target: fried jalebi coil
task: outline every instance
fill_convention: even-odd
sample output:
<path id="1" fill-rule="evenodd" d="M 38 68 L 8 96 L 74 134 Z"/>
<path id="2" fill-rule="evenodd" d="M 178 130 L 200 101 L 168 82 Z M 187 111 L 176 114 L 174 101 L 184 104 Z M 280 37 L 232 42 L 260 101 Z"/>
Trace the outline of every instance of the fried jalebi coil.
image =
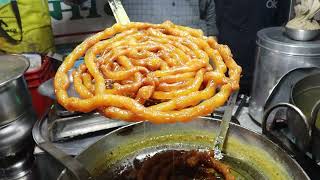
<path id="1" fill-rule="evenodd" d="M 113 177 L 109 179 L 115 179 L 119 180 L 126 179 L 138 180 L 217 180 L 221 179 L 228 180 L 235 180 L 236 178 L 233 173 L 230 165 L 224 163 L 213 158 L 212 152 L 208 151 L 199 151 L 193 150 L 189 151 L 181 150 L 167 150 L 163 151 L 160 151 L 151 156 L 139 159 L 140 160 L 135 159 L 132 166 L 129 165 L 124 167 L 119 168 L 119 170 L 115 175 L 107 173 L 102 176 L 105 177 Z"/>
<path id="2" fill-rule="evenodd" d="M 203 36 L 203 31 L 176 25 L 168 21 L 161 24 L 154 24 L 134 22 L 124 25 L 117 24 L 87 39 L 75 48 L 59 68 L 55 76 L 54 85 L 58 102 L 68 110 L 73 111 L 88 112 L 97 110 L 106 117 L 129 121 L 139 121 L 144 120 L 156 123 L 169 123 L 190 121 L 196 117 L 208 114 L 224 104 L 232 92 L 238 89 L 241 71 L 241 67 L 234 61 L 230 50 L 227 46 L 218 44 L 213 38 Z M 73 85 L 80 97 L 70 97 L 67 92 L 69 86 L 68 71 L 72 69 L 76 60 L 84 56 L 84 63 L 77 69 L 73 71 Z"/>
<path id="3" fill-rule="evenodd" d="M 190 80 L 184 81 L 173 83 L 162 83 L 158 85 L 156 90 L 161 91 L 167 92 L 170 91 L 177 90 L 183 88 L 185 88 L 187 86 L 191 86 L 193 82 L 191 78 Z"/>
<path id="4" fill-rule="evenodd" d="M 204 69 L 198 71 L 196 77 L 195 77 L 192 85 L 187 87 L 187 88 L 174 91 L 168 92 L 164 92 L 158 91 L 154 92 L 152 98 L 155 99 L 172 99 L 176 97 L 187 95 L 193 92 L 198 91 L 201 85 L 202 85 L 204 73 Z"/>

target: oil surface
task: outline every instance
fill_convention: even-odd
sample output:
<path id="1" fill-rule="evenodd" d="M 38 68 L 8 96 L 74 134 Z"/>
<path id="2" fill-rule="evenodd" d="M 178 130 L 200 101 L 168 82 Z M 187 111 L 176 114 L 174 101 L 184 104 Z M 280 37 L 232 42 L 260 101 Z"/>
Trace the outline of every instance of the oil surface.
<path id="1" fill-rule="evenodd" d="M 108 171 L 119 172 L 119 168 L 125 169 L 125 167 L 130 167 L 135 159 L 142 154 L 147 155 L 157 152 L 155 149 L 161 150 L 176 149 L 206 149 L 212 145 L 214 139 L 211 132 L 208 136 L 208 132 L 191 131 L 189 130 L 185 133 L 179 132 L 179 134 L 170 134 L 164 135 L 156 134 L 152 134 L 152 136 L 146 135 L 145 139 L 134 140 L 129 138 L 130 143 L 126 142 L 117 148 L 115 148 L 105 155 L 105 158 L 98 163 L 94 171 L 96 175 L 100 175 Z M 227 154 L 224 159 L 224 163 L 229 164 L 232 172 L 236 177 L 236 179 L 280 179 L 292 179 L 281 165 L 279 161 L 275 161 L 270 155 L 261 149 L 247 144 L 244 144 L 233 138 L 229 138 L 226 148 Z M 150 148 L 156 148 L 151 150 Z"/>
<path id="2" fill-rule="evenodd" d="M 111 173 L 107 171 L 101 174 L 97 179 L 102 180 L 108 178 L 116 180 L 135 180 L 139 179 L 148 180 L 155 180 L 159 179 L 164 180 L 186 180 L 191 179 L 195 180 L 212 179 L 224 179 L 222 172 L 224 170 L 230 172 L 229 168 L 230 167 L 220 162 L 218 168 L 210 159 L 211 154 L 207 152 L 194 151 L 174 150 L 170 150 L 168 151 L 164 151 L 157 153 L 153 156 L 147 157 L 141 160 L 135 159 L 133 165 L 128 167 L 124 167 L 124 169 L 119 169 L 116 173 Z M 228 173 L 229 179 L 235 177 Z"/>
<path id="3" fill-rule="evenodd" d="M 115 170 L 107 170 L 101 173 L 97 178 L 97 180 L 111 179 L 116 180 L 135 180 L 139 179 L 148 180 L 155 180 L 159 179 L 164 180 L 190 180 L 204 180 L 219 179 L 223 180 L 226 179 L 247 180 L 264 179 L 261 173 L 240 160 L 225 155 L 222 161 L 216 161 L 214 166 L 209 159 L 212 158 L 212 154 L 208 151 L 204 151 L 192 150 L 188 151 L 182 150 L 166 150 L 157 153 L 151 156 L 147 156 L 142 159 L 135 158 L 130 166 L 120 166 Z M 227 172 L 227 179 L 224 175 L 223 172 Z"/>

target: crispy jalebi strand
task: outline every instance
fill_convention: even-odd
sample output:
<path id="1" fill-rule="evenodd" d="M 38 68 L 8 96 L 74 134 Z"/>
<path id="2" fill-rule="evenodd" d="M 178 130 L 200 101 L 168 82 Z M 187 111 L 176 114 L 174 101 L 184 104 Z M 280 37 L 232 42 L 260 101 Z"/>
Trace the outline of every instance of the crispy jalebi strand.
<path id="1" fill-rule="evenodd" d="M 59 68 L 55 76 L 54 85 L 58 102 L 68 110 L 73 111 L 88 112 L 96 110 L 107 117 L 129 121 L 139 121 L 144 120 L 159 123 L 186 122 L 198 116 L 207 115 L 224 104 L 232 92 L 239 88 L 239 81 L 242 68 L 236 64 L 232 57 L 231 51 L 227 46 L 218 44 L 213 38 L 204 36 L 203 31 L 177 25 L 167 21 L 161 24 L 154 24 L 135 22 L 124 25 L 116 24 L 110 28 L 98 33 L 87 39 L 75 48 L 68 56 Z M 73 68 L 75 61 L 84 56 L 84 63 L 77 69 L 73 71 L 74 86 L 80 97 L 70 97 L 67 92 L 69 85 L 68 71 Z"/>

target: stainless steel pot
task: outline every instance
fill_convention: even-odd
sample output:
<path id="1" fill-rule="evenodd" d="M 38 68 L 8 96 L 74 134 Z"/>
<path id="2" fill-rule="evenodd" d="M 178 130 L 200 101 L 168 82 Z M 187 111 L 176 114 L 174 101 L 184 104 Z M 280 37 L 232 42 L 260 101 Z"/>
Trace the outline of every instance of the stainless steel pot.
<path id="1" fill-rule="evenodd" d="M 254 78 L 250 103 L 249 106 L 249 114 L 254 120 L 261 124 L 263 113 L 263 108 L 266 102 L 267 98 L 271 92 L 272 88 L 276 85 L 277 81 L 289 71 L 299 67 L 316 67 L 320 66 L 320 40 L 318 39 L 313 41 L 303 42 L 291 40 L 284 33 L 284 29 L 280 27 L 274 27 L 268 28 L 262 30 L 257 33 L 257 46 L 256 53 Z"/>
<path id="2" fill-rule="evenodd" d="M 311 136 L 310 141 L 308 141 L 310 147 L 313 155 L 313 157 L 316 161 L 320 161 L 320 138 L 319 134 L 320 130 L 320 117 L 318 114 L 320 107 L 320 73 L 310 75 L 302 79 L 295 84 L 292 89 L 291 93 L 291 97 L 290 101 L 301 110 L 306 117 L 308 126 L 309 125 Z M 302 141 L 304 139 L 299 139 L 303 134 L 303 130 L 301 133 L 301 129 L 305 129 L 306 125 L 298 120 L 301 118 L 296 116 L 298 115 L 293 112 L 291 116 L 292 120 L 288 125 L 292 132 L 298 139 Z"/>
<path id="3" fill-rule="evenodd" d="M 0 126 L 2 126 L 13 121 L 14 121 L 24 114 L 29 112 L 29 108 L 25 107 L 31 107 L 31 97 L 29 94 L 27 87 L 26 82 L 23 76 L 24 72 L 28 69 L 29 65 L 29 61 L 24 56 L 16 55 L 1 55 L 0 58 Z"/>
<path id="4" fill-rule="evenodd" d="M 26 144 L 32 142 L 30 138 L 31 134 L 32 127 L 36 119 L 35 113 L 32 108 L 31 97 L 27 88 L 27 85 L 23 75 L 29 66 L 29 60 L 23 56 L 17 55 L 1 55 L 0 58 L 0 157 L 12 156 L 20 150 L 24 148 Z M 29 138 L 29 142 L 25 140 Z"/>
<path id="5" fill-rule="evenodd" d="M 290 130 L 295 137 L 301 149 L 305 151 L 309 148 L 311 141 L 312 137 L 312 130 L 315 124 L 320 124 L 320 117 L 317 119 L 313 119 L 311 113 L 316 106 L 317 101 L 320 100 L 320 74 L 313 74 L 302 79 L 296 83 L 293 87 L 291 91 L 290 103 L 294 105 L 300 109 L 303 114 L 299 113 L 293 113 L 290 108 L 288 111 L 288 119 L 290 119 L 288 122 L 288 126 Z M 302 116 L 305 116 L 306 121 L 302 120 Z M 313 117 L 316 118 L 317 116 Z M 320 156 L 320 151 L 319 154 Z"/>
<path id="6" fill-rule="evenodd" d="M 267 109 L 264 114 L 262 126 L 262 130 L 263 134 L 273 141 L 279 145 L 289 153 L 291 157 L 295 158 L 308 174 L 312 179 L 318 179 L 320 176 L 320 168 L 319 164 L 317 165 L 315 161 L 311 159 L 310 154 L 305 152 L 301 151 L 290 134 L 288 131 L 287 127 L 284 123 L 291 120 L 283 121 L 283 115 L 285 115 L 285 112 L 283 108 L 292 108 L 292 111 L 299 114 L 302 113 L 300 109 L 293 105 L 288 103 L 279 103 Z M 304 120 L 306 123 L 307 121 L 305 118 Z M 316 106 L 319 108 L 320 110 L 320 106 Z M 318 111 L 312 111 L 317 112 Z M 319 103 L 320 105 L 320 100 Z"/>
<path id="7" fill-rule="evenodd" d="M 220 122 L 211 118 L 200 118 L 188 123 L 182 123 L 157 125 L 145 122 L 136 123 L 114 131 L 108 134 L 82 152 L 76 159 L 79 162 L 92 174 L 96 176 L 103 172 L 116 173 L 116 169 L 122 166 L 132 165 L 134 158 L 142 158 L 160 151 L 167 150 L 171 150 L 212 149 L 215 134 L 218 130 Z M 250 179 L 309 179 L 300 166 L 279 147 L 260 135 L 237 125 L 231 124 L 225 148 L 226 156 L 233 170 L 238 173 L 238 177 L 244 176 Z M 68 180 L 74 178 L 65 170 L 58 179 L 63 180 Z M 37 143 L 42 139 L 38 137 L 37 128 L 40 122 L 38 121 L 33 130 L 34 137 Z M 55 153 L 50 146 L 45 146 L 43 150 Z M 63 156 L 58 157 L 53 154 L 58 159 Z M 112 175 L 108 177 L 112 180 Z"/>
<path id="8" fill-rule="evenodd" d="M 30 140 L 31 138 L 29 134 L 29 138 L 24 140 L 28 142 L 29 142 L 29 146 L 22 146 L 25 148 L 20 151 L 13 156 L 0 157 L 0 179 L 3 180 L 29 180 L 27 178 L 30 171 L 34 165 L 34 155 L 33 157 L 34 149 L 34 145 L 30 144 Z"/>
<path id="9" fill-rule="evenodd" d="M 12 122 L 1 127 L 0 128 L 0 158 L 2 157 L 13 156 L 22 149 L 29 146 L 31 148 L 34 146 L 33 141 L 31 137 L 32 133 L 32 129 L 33 125 L 36 120 L 36 115 L 30 107 L 25 109 L 29 112 Z"/>
<path id="10" fill-rule="evenodd" d="M 319 134 L 320 128 L 320 117 L 318 114 L 320 107 L 320 73 L 315 73 L 303 78 L 293 85 L 290 94 L 290 98 L 289 103 L 279 103 L 269 108 L 272 109 L 283 107 L 288 108 L 286 115 L 287 123 L 289 131 L 293 138 L 294 142 L 302 152 L 312 152 L 313 159 L 320 162 L 320 138 Z"/>
<path id="11" fill-rule="evenodd" d="M 318 100 L 314 106 L 311 112 L 311 123 L 315 124 L 314 125 L 312 129 L 312 138 L 313 136 L 312 143 L 312 152 L 313 158 L 320 166 L 320 120 L 319 116 L 320 108 L 320 100 Z"/>
<path id="12" fill-rule="evenodd" d="M 15 179 L 23 176 L 28 173 L 31 167 L 26 165 L 32 164 L 33 159 L 33 155 L 34 145 L 31 134 L 33 125 L 36 119 L 36 115 L 32 109 L 31 98 L 23 75 L 29 66 L 29 61 L 24 56 L 16 55 L 1 55 L 0 58 L 0 179 Z"/>

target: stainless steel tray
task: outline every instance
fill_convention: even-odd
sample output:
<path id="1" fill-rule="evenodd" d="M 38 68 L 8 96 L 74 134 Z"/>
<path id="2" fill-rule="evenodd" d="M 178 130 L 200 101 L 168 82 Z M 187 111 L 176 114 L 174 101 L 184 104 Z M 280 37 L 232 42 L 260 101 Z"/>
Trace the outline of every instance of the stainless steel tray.
<path id="1" fill-rule="evenodd" d="M 50 141 L 55 142 L 64 141 L 76 138 L 85 135 L 105 130 L 111 130 L 123 126 L 130 124 L 129 122 L 111 119 L 105 117 L 96 112 L 89 113 L 71 112 L 68 111 L 56 103 L 49 111 L 47 117 L 43 118 L 46 122 L 47 126 L 47 133 Z M 248 101 L 248 97 L 241 95 L 235 109 L 235 113 L 234 113 L 231 121 L 237 124 L 240 124 L 238 120 L 241 111 Z M 211 117 L 221 119 L 224 112 L 224 105 L 214 111 L 212 114 L 208 114 L 207 117 Z"/>
<path id="2" fill-rule="evenodd" d="M 85 115 L 81 115 L 56 119 L 56 120 L 49 124 L 48 128 L 49 136 L 50 140 L 54 142 L 72 138 L 79 136 L 85 135 L 91 133 L 100 131 L 105 130 L 112 129 L 126 125 L 130 124 L 127 122 L 116 120 L 109 119 L 100 115 L 97 113 L 92 113 L 94 114 Z"/>

